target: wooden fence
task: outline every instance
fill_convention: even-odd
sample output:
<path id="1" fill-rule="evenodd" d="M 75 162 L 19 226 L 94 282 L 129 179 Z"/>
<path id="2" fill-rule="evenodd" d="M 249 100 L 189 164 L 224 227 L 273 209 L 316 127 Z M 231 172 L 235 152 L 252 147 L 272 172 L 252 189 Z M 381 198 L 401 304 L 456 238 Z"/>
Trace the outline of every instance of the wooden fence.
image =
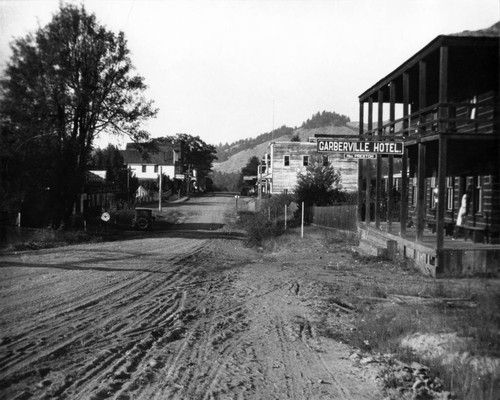
<path id="1" fill-rule="evenodd" d="M 306 222 L 321 226 L 338 229 L 340 230 L 356 232 L 357 230 L 357 206 L 350 204 L 343 204 L 341 205 L 337 205 L 320 207 L 316 206 L 308 207 L 305 210 L 305 218 Z"/>

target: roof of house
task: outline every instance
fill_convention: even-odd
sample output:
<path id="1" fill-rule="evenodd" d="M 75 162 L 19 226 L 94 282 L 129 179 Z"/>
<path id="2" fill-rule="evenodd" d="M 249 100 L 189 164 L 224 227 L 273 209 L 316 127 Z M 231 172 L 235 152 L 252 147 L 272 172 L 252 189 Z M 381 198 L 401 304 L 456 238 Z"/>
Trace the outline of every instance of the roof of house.
<path id="1" fill-rule="evenodd" d="M 85 174 L 85 181 L 86 183 L 93 182 L 104 182 L 106 179 L 106 172 L 104 169 L 103 171 L 97 170 L 94 170 L 90 171 L 86 171 Z"/>
<path id="2" fill-rule="evenodd" d="M 448 36 L 453 36 L 480 37 L 495 37 L 500 39 L 500 21 L 490 27 L 483 29 L 472 31 L 467 30 L 462 32 L 451 34 Z"/>
<path id="3" fill-rule="evenodd" d="M 175 143 L 171 145 L 162 145 L 158 146 L 158 150 L 152 150 L 147 147 L 140 144 L 131 143 L 127 143 L 125 150 L 121 150 L 120 152 L 126 164 L 151 164 L 158 165 L 167 163 L 166 162 L 164 153 L 170 153 L 171 151 L 178 152 L 180 151 L 180 144 Z"/>
<path id="4" fill-rule="evenodd" d="M 127 149 L 120 152 L 126 164 L 154 164 L 156 165 L 162 162 L 162 154 L 160 153 L 153 154 L 149 153 L 142 153 L 135 149 Z"/>

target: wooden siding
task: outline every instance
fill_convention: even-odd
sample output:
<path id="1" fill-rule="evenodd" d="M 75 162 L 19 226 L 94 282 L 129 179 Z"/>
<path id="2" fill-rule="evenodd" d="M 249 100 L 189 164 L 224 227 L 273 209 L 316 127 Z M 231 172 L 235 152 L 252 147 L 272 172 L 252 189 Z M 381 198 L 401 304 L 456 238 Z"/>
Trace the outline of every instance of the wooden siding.
<path id="1" fill-rule="evenodd" d="M 495 133 L 494 121 L 495 123 L 495 114 L 498 115 L 498 109 L 499 105 L 495 100 L 495 93 L 493 90 L 480 94 L 475 98 L 469 99 L 469 104 L 456 106 L 456 124 L 455 128 L 450 130 L 460 133 L 488 133 L 490 134 Z M 497 112 L 495 113 L 495 107 Z"/>
<path id="2" fill-rule="evenodd" d="M 291 193 L 295 188 L 297 184 L 297 177 L 298 173 L 304 173 L 307 167 L 303 165 L 303 157 L 308 155 L 310 164 L 313 160 L 321 162 L 323 154 L 318 154 L 316 147 L 316 143 L 302 142 L 276 142 L 271 145 L 272 159 L 272 194 L 282 193 L 286 190 Z M 334 169 L 341 171 L 342 181 L 342 185 L 345 190 L 352 192 L 357 190 L 357 181 L 358 161 L 344 158 L 342 154 L 338 154 L 328 153 L 329 163 L 333 165 Z M 288 167 L 283 164 L 285 156 L 289 156 L 290 160 Z"/>
<path id="3" fill-rule="evenodd" d="M 470 208 L 464 226 L 472 226 L 485 228 L 493 232 L 500 232 L 500 225 L 498 221 L 500 221 L 500 186 L 499 177 L 492 175 L 481 176 L 483 181 L 482 210 L 474 213 L 472 199 L 470 199 Z M 460 177 L 456 176 L 454 180 L 453 210 L 445 209 L 445 222 L 450 223 L 456 223 L 456 221 L 460 207 L 463 194 L 460 190 L 459 183 Z M 431 209 L 431 197 L 432 195 L 431 178 L 427 178 L 425 186 L 426 193 L 425 198 L 426 211 L 425 220 L 431 220 L 435 219 L 436 209 Z M 475 177 L 470 176 L 465 178 L 465 187 L 461 190 L 465 191 L 468 185 L 472 185 L 475 191 L 474 182 Z M 410 204 L 409 209 L 410 216 L 414 212 L 415 206 Z"/>

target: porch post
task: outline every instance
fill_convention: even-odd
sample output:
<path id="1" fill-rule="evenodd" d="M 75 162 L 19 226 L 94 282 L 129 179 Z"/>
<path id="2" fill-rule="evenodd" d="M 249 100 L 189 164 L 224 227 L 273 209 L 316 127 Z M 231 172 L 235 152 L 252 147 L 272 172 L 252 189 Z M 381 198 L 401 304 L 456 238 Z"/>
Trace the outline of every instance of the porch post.
<path id="1" fill-rule="evenodd" d="M 371 189 L 371 179 L 372 169 L 371 160 L 365 160 L 365 165 L 364 163 L 365 168 L 366 182 L 366 200 L 365 219 L 365 223 L 370 224 L 371 222 L 371 195 L 370 197 Z M 372 135 L 371 131 L 373 128 L 373 117 L 372 113 L 373 109 L 373 100 L 371 95 L 368 100 L 368 131 L 370 135 Z"/>
<path id="2" fill-rule="evenodd" d="M 392 224 L 392 217 L 394 205 L 393 186 L 394 156 L 390 155 L 388 158 L 388 192 L 387 194 L 388 198 L 387 217 L 388 231 L 390 231 Z M 394 135 L 395 107 L 396 85 L 393 80 L 390 84 L 390 118 L 390 135 Z"/>
<path id="3" fill-rule="evenodd" d="M 437 232 L 437 250 L 438 252 L 443 249 L 444 245 L 444 224 L 445 202 L 446 182 L 447 150 L 447 138 L 440 134 L 439 143 L 438 174 L 438 191 L 437 214 L 436 230 Z"/>
<path id="4" fill-rule="evenodd" d="M 380 230 L 380 156 L 377 156 L 377 161 L 375 161 L 375 172 L 376 176 L 375 183 L 375 227 Z M 370 118 L 367 123 L 370 124 L 372 130 L 373 128 L 373 97 L 370 97 L 370 103 L 369 107 L 370 113 Z M 378 98 L 378 106 L 380 109 L 380 101 Z M 380 89 L 378 94 L 380 97 Z M 378 130 L 376 135 L 379 135 Z M 381 124 L 377 124 L 378 127 Z"/>
<path id="5" fill-rule="evenodd" d="M 416 236 L 417 242 L 421 242 L 423 238 L 425 219 L 425 213 L 426 207 L 425 202 L 426 196 L 425 177 L 426 147 L 423 143 L 419 142 L 418 147 L 418 151 L 417 194 L 418 194 L 416 211 L 417 215 L 416 232 Z M 419 110 L 420 114 L 419 119 L 420 125 L 418 133 L 420 136 L 425 133 L 425 127 L 423 127 L 426 118 L 422 111 L 426 106 L 426 87 L 427 89 L 426 74 L 427 66 L 425 61 L 421 60 L 419 63 Z"/>
<path id="6" fill-rule="evenodd" d="M 404 238 L 406 235 L 407 213 L 408 211 L 408 178 L 407 174 L 408 156 L 408 151 L 405 147 L 402 158 L 402 172 L 401 185 L 400 208 L 400 236 Z"/>
<path id="7" fill-rule="evenodd" d="M 367 159 L 369 160 L 365 160 L 365 165 L 366 173 L 365 171 L 366 179 L 366 202 L 365 219 L 365 223 L 370 224 L 371 220 L 371 213 L 370 209 L 371 203 L 370 193 L 371 189 L 371 160 Z"/>
<path id="8" fill-rule="evenodd" d="M 400 216 L 400 226 L 401 228 L 400 233 L 401 237 L 406 237 L 406 230 L 408 211 L 408 177 L 407 173 L 408 165 L 408 151 L 405 146 L 402 158 L 402 168 L 401 191 Z M 409 128 L 409 123 L 407 118 L 409 114 L 409 76 L 408 72 L 404 72 L 403 75 L 403 124 L 404 137 L 410 134 L 405 130 Z"/>
<path id="9" fill-rule="evenodd" d="M 426 96 L 427 90 L 426 92 L 427 84 L 426 79 L 426 75 L 427 67 L 426 62 L 420 60 L 419 65 L 419 106 L 420 116 L 419 120 L 420 124 L 425 123 L 425 118 L 426 118 L 424 114 L 422 114 L 422 110 L 426 107 L 427 103 Z M 419 130 L 419 134 L 424 132 L 426 128 L 420 127 Z"/>
<path id="10" fill-rule="evenodd" d="M 416 212 L 417 216 L 416 227 L 416 238 L 417 242 L 421 242 L 423 239 L 423 233 L 424 229 L 426 188 L 425 187 L 425 174 L 426 152 L 426 146 L 422 143 L 418 143 L 418 147 L 417 188 L 417 196 L 418 194 Z"/>
<path id="11" fill-rule="evenodd" d="M 363 160 L 360 159 L 358 162 L 358 179 L 357 202 L 357 211 L 358 221 L 362 221 L 362 212 L 363 196 L 362 192 L 363 176 Z M 359 135 L 362 135 L 364 130 L 364 103 L 360 98 L 359 107 Z"/>
<path id="12" fill-rule="evenodd" d="M 364 160 L 359 159 L 361 160 L 358 160 L 358 180 L 357 201 L 357 218 L 358 222 L 362 222 L 362 214 L 363 196 L 362 186 L 363 187 Z"/>
<path id="13" fill-rule="evenodd" d="M 409 121 L 407 117 L 408 117 L 409 113 L 409 89 L 410 91 L 409 73 L 404 71 L 403 76 L 403 88 L 402 86 L 403 94 L 403 118 L 404 116 L 403 123 L 403 131 L 404 131 L 403 135 L 404 137 L 409 136 L 409 133 L 406 131 L 409 127 Z"/>
<path id="14" fill-rule="evenodd" d="M 382 159 L 380 155 L 377 155 L 376 164 L 376 183 L 375 214 L 375 218 L 376 228 L 380 230 L 381 215 L 380 217 L 381 194 L 382 172 Z M 383 91 L 378 89 L 378 107 L 377 128 L 378 126 L 377 134 L 378 136 L 382 135 L 383 117 Z"/>
<path id="15" fill-rule="evenodd" d="M 440 133 L 448 131 L 448 105 L 444 106 L 443 104 L 448 102 L 448 47 L 440 47 L 440 53 L 439 76 L 439 101 L 440 105 L 438 115 L 440 121 L 439 124 L 439 129 Z"/>

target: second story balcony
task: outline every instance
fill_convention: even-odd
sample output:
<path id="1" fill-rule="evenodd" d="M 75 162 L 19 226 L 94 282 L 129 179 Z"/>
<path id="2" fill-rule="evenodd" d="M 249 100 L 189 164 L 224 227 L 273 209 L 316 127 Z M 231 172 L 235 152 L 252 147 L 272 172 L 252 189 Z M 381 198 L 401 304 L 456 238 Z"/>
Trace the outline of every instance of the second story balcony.
<path id="1" fill-rule="evenodd" d="M 498 135 L 500 116 L 499 81 L 499 37 L 452 36 L 439 36 L 397 69 L 359 96 L 360 104 L 360 134 L 371 135 L 393 135 L 411 139 L 439 134 L 460 135 L 466 137 L 470 135 Z"/>

